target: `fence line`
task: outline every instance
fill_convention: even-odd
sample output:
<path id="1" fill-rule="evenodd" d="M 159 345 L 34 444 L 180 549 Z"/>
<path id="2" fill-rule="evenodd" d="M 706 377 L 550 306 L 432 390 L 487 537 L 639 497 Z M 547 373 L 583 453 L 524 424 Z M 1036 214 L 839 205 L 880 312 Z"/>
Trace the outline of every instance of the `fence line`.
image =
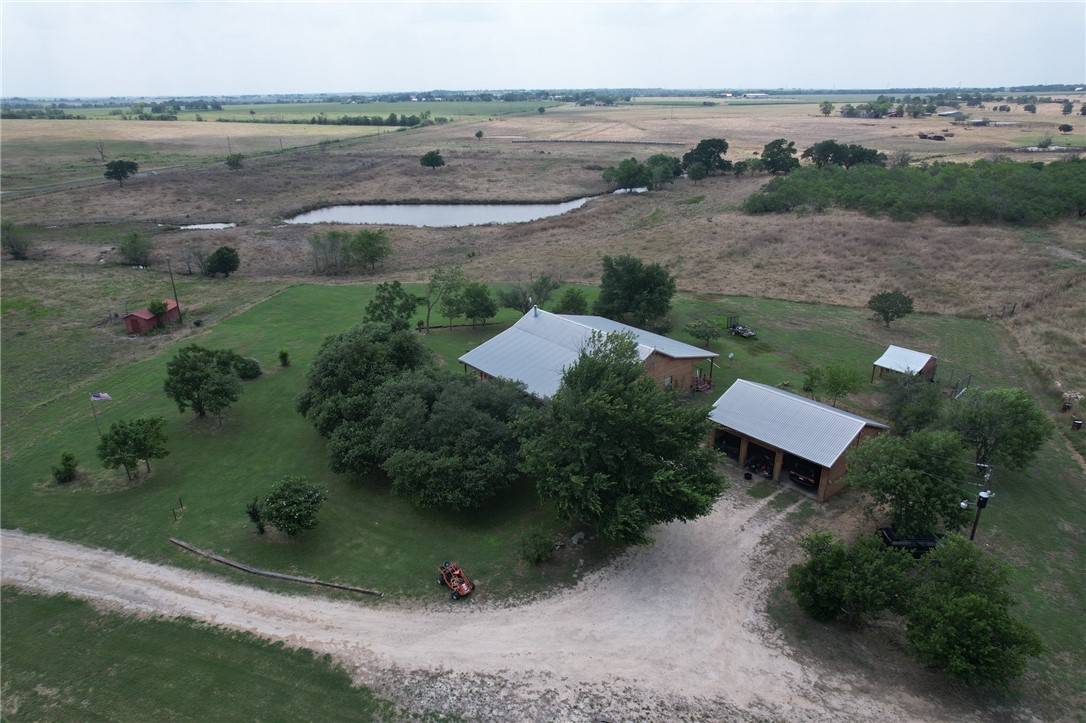
<path id="1" fill-rule="evenodd" d="M 305 584 L 334 588 L 368 595 L 383 596 L 381 592 L 374 590 L 356 587 L 337 583 L 327 582 L 311 578 L 307 578 L 264 570 L 224 558 L 216 554 L 201 550 L 177 538 L 170 537 L 168 541 L 182 548 L 201 556 L 245 572 L 260 576 Z"/>

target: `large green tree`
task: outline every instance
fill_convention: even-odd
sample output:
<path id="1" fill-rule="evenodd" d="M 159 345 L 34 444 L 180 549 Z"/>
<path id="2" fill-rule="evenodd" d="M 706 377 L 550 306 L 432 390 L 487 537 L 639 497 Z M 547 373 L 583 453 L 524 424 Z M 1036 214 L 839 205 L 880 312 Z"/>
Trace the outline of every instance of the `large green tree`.
<path id="1" fill-rule="evenodd" d="M 995 388 L 987 390 L 971 389 L 948 405 L 947 422 L 949 428 L 957 432 L 974 452 L 977 465 L 1004 465 L 1012 469 L 1022 469 L 1030 464 L 1052 431 L 1052 425 L 1043 411 L 1023 388 Z"/>
<path id="2" fill-rule="evenodd" d="M 886 519 L 903 536 L 927 532 L 958 529 L 969 521 L 970 512 L 960 506 L 974 479 L 967 455 L 959 437 L 952 432 L 924 430 L 916 432 L 907 438 L 885 434 L 867 440 L 850 451 L 848 458 L 849 486 L 867 493 L 871 501 L 869 508 L 878 519 Z"/>
<path id="3" fill-rule="evenodd" d="M 306 390 L 297 398 L 296 407 L 324 437 L 330 436 L 344 421 L 359 421 L 365 419 L 371 408 L 373 391 L 387 379 L 404 371 L 432 365 L 432 355 L 420 340 L 418 334 L 405 330 L 394 330 L 387 324 L 369 322 L 326 338 L 306 373 Z"/>
<path id="4" fill-rule="evenodd" d="M 284 477 L 275 484 L 267 497 L 259 507 L 259 522 L 272 525 L 288 536 L 294 537 L 317 526 L 318 522 L 317 516 L 327 496 L 326 490 L 308 482 L 305 477 L 288 476 Z"/>
<path id="5" fill-rule="evenodd" d="M 432 150 L 425 153 L 420 159 L 420 164 L 424 167 L 435 169 L 445 165 L 445 161 L 439 150 Z"/>
<path id="6" fill-rule="evenodd" d="M 163 458 L 170 453 L 165 449 L 166 436 L 164 428 L 165 421 L 160 417 L 132 420 L 121 420 L 112 424 L 107 432 L 103 434 L 97 448 L 97 455 L 105 467 L 112 469 L 124 467 L 127 478 L 131 479 L 139 461 L 143 459 L 150 473 L 150 460 Z"/>
<path id="7" fill-rule="evenodd" d="M 583 348 L 577 361 L 566 371 L 558 391 L 542 410 L 528 417 L 524 425 L 523 472 L 536 481 L 541 498 L 555 506 L 559 513 L 596 525 L 601 535 L 624 544 L 648 544 L 651 525 L 678 520 L 688 521 L 708 513 L 724 488 L 724 482 L 716 470 L 717 453 L 703 446 L 706 428 L 705 409 L 676 404 L 672 395 L 644 375 L 632 334 L 596 335 Z"/>
<path id="8" fill-rule="evenodd" d="M 213 350 L 192 344 L 182 348 L 166 366 L 167 376 L 163 386 L 166 394 L 177 403 L 180 413 L 191 407 L 198 416 L 203 417 L 210 413 L 218 415 L 239 398 L 241 391 L 241 386 L 236 369 L 239 357 L 234 352 L 227 350 Z"/>
<path id="9" fill-rule="evenodd" d="M 891 322 L 913 312 L 913 299 L 898 289 L 890 291 L 879 292 L 871 296 L 866 306 L 873 311 L 878 318 L 884 321 L 886 328 L 889 328 Z"/>
<path id="10" fill-rule="evenodd" d="M 718 138 L 700 140 L 696 147 L 684 154 L 681 163 L 682 168 L 688 171 L 693 164 L 699 163 L 705 167 L 706 172 L 710 175 L 718 171 L 724 170 L 724 161 L 723 157 L 727 152 L 729 146 L 726 140 Z"/>
<path id="11" fill-rule="evenodd" d="M 650 320 L 659 319 L 669 313 L 676 288 L 675 280 L 666 269 L 655 263 L 646 265 L 638 258 L 628 255 L 614 257 L 604 256 L 602 260 L 602 272 L 599 295 L 593 308 L 595 314 L 619 321 L 629 320 L 637 326 Z"/>
<path id="12" fill-rule="evenodd" d="M 426 309 L 424 326 L 426 333 L 430 333 L 430 323 L 432 311 L 441 304 L 447 296 L 456 296 L 467 281 L 459 265 L 450 267 L 438 267 L 432 272 L 424 294 L 420 298 L 420 302 Z"/>
<path id="13" fill-rule="evenodd" d="M 884 415 L 890 422 L 895 434 L 906 436 L 935 424 L 941 415 L 944 398 L 940 391 L 940 387 L 919 374 L 901 374 L 892 376 L 886 388 L 886 396 L 882 408 Z"/>
<path id="14" fill-rule="evenodd" d="M 509 286 L 500 288 L 496 292 L 497 302 L 501 307 L 510 308 L 525 314 L 535 306 L 543 308 L 553 294 L 561 285 L 561 279 L 546 273 L 541 273 L 534 277 L 510 282 Z"/>
<path id="15" fill-rule="evenodd" d="M 138 171 L 139 166 L 136 162 L 124 160 L 116 160 L 107 162 L 104 177 L 110 180 L 116 180 L 122 187 L 124 181 Z"/>
<path id="16" fill-rule="evenodd" d="M 405 330 L 410 328 L 410 323 L 420 302 L 419 298 L 405 289 L 399 281 L 380 283 L 376 288 L 374 297 L 365 308 L 363 316 L 363 321 L 370 322 L 387 323 L 395 330 Z"/>
<path id="17" fill-rule="evenodd" d="M 225 277 L 229 277 L 230 273 L 236 272 L 240 265 L 240 260 L 237 250 L 230 246 L 220 246 L 211 253 L 206 259 L 204 268 L 206 275 L 211 276 L 221 274 Z"/>
<path id="18" fill-rule="evenodd" d="M 800 161 L 795 156 L 797 152 L 794 141 L 788 141 L 784 139 L 775 139 L 765 145 L 761 154 L 761 161 L 765 171 L 775 174 L 785 174 L 800 166 Z"/>
<path id="19" fill-rule="evenodd" d="M 652 188 L 653 172 L 650 167 L 639 162 L 634 157 L 621 161 L 617 167 L 612 166 L 604 170 L 603 177 L 614 189 L 621 189 Z"/>

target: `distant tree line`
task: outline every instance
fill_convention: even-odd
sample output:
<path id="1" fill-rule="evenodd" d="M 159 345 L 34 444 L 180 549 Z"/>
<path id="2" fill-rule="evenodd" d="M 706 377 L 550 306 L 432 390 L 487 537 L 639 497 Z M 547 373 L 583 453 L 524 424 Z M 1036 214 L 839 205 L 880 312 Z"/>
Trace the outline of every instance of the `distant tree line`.
<path id="1" fill-rule="evenodd" d="M 821 168 L 809 166 L 794 170 L 790 175 L 773 179 L 744 202 L 743 209 L 749 213 L 788 212 L 803 208 L 821 211 L 832 206 L 862 211 L 871 215 L 885 215 L 898 220 L 912 220 L 923 214 L 930 214 L 953 223 L 1005 223 L 1017 225 L 1046 224 L 1065 218 L 1086 218 L 1086 196 L 1081 191 L 1086 185 L 1086 161 L 1071 158 L 1046 164 L 980 160 L 972 164 L 938 163 L 924 167 L 902 167 L 886 168 L 871 164 L 862 164 L 849 169 L 833 164 Z"/>

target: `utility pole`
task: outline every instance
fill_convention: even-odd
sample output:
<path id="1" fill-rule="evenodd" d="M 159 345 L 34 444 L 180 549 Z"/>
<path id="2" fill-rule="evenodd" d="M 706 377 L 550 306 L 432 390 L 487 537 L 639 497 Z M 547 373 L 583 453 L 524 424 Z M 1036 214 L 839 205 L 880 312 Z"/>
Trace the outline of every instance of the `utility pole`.
<path id="1" fill-rule="evenodd" d="M 174 296 L 175 304 L 177 304 L 179 323 L 183 326 L 182 314 L 177 293 L 169 257 L 167 257 L 167 264 Z"/>
<path id="2" fill-rule="evenodd" d="M 970 535 L 969 540 L 973 541 L 981 513 L 981 512 L 986 506 L 989 499 L 995 495 L 995 493 L 988 490 L 985 490 L 978 493 L 977 506 L 977 510 Z"/>

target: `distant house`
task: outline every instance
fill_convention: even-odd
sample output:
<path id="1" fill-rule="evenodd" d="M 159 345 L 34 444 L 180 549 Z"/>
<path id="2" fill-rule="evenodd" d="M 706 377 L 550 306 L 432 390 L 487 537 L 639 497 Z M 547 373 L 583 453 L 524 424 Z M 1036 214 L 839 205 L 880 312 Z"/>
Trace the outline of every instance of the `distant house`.
<path id="1" fill-rule="evenodd" d="M 171 299 L 163 299 L 167 309 L 165 313 L 156 317 L 147 307 L 125 315 L 124 320 L 127 329 L 130 333 L 143 334 L 167 323 L 175 322 L 180 320 L 180 311 L 176 302 Z"/>
<path id="2" fill-rule="evenodd" d="M 768 99 L 770 96 L 766 93 L 759 93 L 754 92 L 750 93 L 744 93 L 741 98 L 748 99 Z"/>
<path id="3" fill-rule="evenodd" d="M 557 392 L 565 370 L 574 364 L 594 331 L 605 333 L 628 332 L 633 334 L 646 375 L 657 380 L 666 388 L 703 391 L 711 388 L 712 360 L 718 354 L 598 316 L 561 315 L 534 308 L 512 326 L 459 358 L 460 362 L 484 378 L 502 378 L 523 382 L 530 393 L 541 398 L 549 398 Z"/>
<path id="4" fill-rule="evenodd" d="M 744 465 L 751 461 L 764 464 L 768 475 L 777 482 L 783 475 L 814 492 L 821 503 L 844 489 L 840 481 L 846 471 L 846 452 L 855 445 L 888 429 L 885 425 L 774 387 L 738 378 L 715 403 L 708 417 L 716 426 L 710 433 L 710 444 Z"/>
<path id="5" fill-rule="evenodd" d="M 947 111 L 942 111 L 937 113 L 938 116 L 946 118 L 959 119 L 964 117 L 964 113 L 959 110 L 949 110 Z"/>
<path id="6" fill-rule="evenodd" d="M 890 345 L 880 358 L 874 362 L 871 377 L 873 381 L 877 369 L 880 376 L 887 370 L 905 374 L 925 376 L 929 381 L 934 380 L 937 360 L 933 355 L 896 346 Z"/>

